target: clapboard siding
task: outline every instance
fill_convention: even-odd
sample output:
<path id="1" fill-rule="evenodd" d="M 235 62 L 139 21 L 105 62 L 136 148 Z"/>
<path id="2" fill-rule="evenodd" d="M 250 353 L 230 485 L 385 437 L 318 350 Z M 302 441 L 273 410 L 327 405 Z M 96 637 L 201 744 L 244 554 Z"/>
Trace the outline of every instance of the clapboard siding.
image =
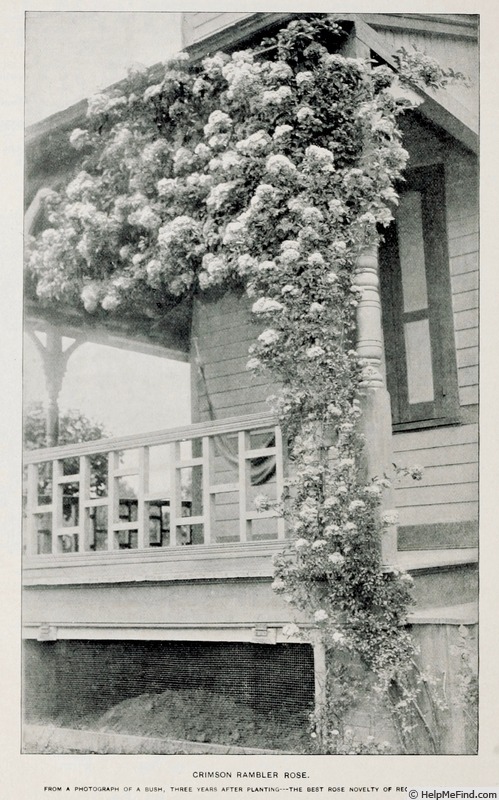
<path id="1" fill-rule="evenodd" d="M 390 53 L 394 53 L 403 46 L 410 52 L 415 48 L 437 59 L 442 66 L 452 68 L 463 73 L 467 79 L 467 83 L 456 82 L 446 87 L 446 92 L 460 102 L 472 113 L 476 115 L 478 110 L 478 51 L 476 39 L 457 36 L 437 35 L 430 31 L 418 31 L 410 28 L 410 21 L 406 30 L 390 30 L 379 27 L 374 23 L 378 33 Z"/>
<path id="2" fill-rule="evenodd" d="M 453 257 L 450 261 L 450 265 L 451 275 L 453 278 L 462 274 L 474 273 L 478 271 L 478 252 L 474 252 L 463 255 Z"/>
<path id="3" fill-rule="evenodd" d="M 192 12 L 183 14 L 183 42 L 184 46 L 188 46 L 192 44 L 203 40 L 232 25 L 244 19 L 252 16 L 252 12 Z"/>
<path id="4" fill-rule="evenodd" d="M 479 333 L 477 327 L 474 327 L 461 330 L 456 330 L 456 344 L 458 348 L 462 351 L 467 349 L 470 347 L 477 347 L 479 343 Z"/>
<path id="5" fill-rule="evenodd" d="M 413 431 L 393 435 L 394 452 L 398 453 L 418 451 L 428 449 L 438 449 L 442 447 L 460 446 L 466 444 L 473 444 L 477 442 L 478 427 L 475 423 L 468 425 L 458 425 L 420 431 Z"/>
<path id="6" fill-rule="evenodd" d="M 416 465 L 425 467 L 421 482 L 405 477 L 396 487 L 396 501 L 401 525 L 422 525 L 443 522 L 465 521 L 477 519 L 477 486 L 478 476 L 477 453 L 477 426 L 472 424 L 396 434 L 393 438 L 395 463 L 400 467 Z"/>
<path id="7" fill-rule="evenodd" d="M 476 268 L 474 270 L 460 274 L 455 274 L 452 278 L 452 282 L 453 290 L 456 296 L 462 293 L 479 289 L 478 288 L 478 272 Z"/>
<path id="8" fill-rule="evenodd" d="M 457 354 L 458 358 L 458 367 L 462 368 L 479 364 L 478 363 L 478 346 L 473 346 L 467 348 L 459 349 Z"/>
<path id="9" fill-rule="evenodd" d="M 463 502 L 461 503 L 446 504 L 434 503 L 430 505 L 421 505 L 398 508 L 400 526 L 415 525 L 423 526 L 441 523 L 456 522 L 469 522 L 477 519 L 478 511 L 478 502 Z"/>
<path id="10" fill-rule="evenodd" d="M 204 381 L 196 364 L 196 347 L 192 348 L 193 421 L 205 421 L 211 418 L 207 393 L 216 418 L 222 418 L 269 411 L 266 399 L 272 392 L 267 376 L 255 375 L 245 368 L 249 357 L 248 350 L 262 328 L 251 313 L 249 299 L 237 292 L 228 292 L 222 296 L 199 298 L 195 304 L 192 326 L 192 337 L 196 342 L 204 373 Z"/>
<path id="11" fill-rule="evenodd" d="M 459 350 L 477 346 L 478 342 L 478 177 L 475 157 L 449 138 L 439 137 L 435 130 L 415 119 L 403 121 L 404 143 L 410 155 L 409 166 L 417 167 L 443 162 L 445 171 L 446 211 L 449 262 L 458 378 L 459 400 L 461 407 L 477 403 L 478 383 L 470 384 L 467 368 L 478 364 L 478 351 L 474 350 L 476 360 L 471 364 L 469 351 L 462 359 Z M 468 332 L 465 336 L 461 335 L 464 331 Z"/>
<path id="12" fill-rule="evenodd" d="M 449 238 L 449 255 L 451 259 L 455 256 L 460 256 L 477 252 L 478 248 L 478 236 L 476 232 L 471 234 L 459 235 L 454 238 Z"/>
<path id="13" fill-rule="evenodd" d="M 478 332 L 478 307 L 479 303 L 478 286 L 478 183 L 475 159 L 457 148 L 450 149 L 446 162 L 446 189 L 449 254 L 452 294 L 452 302 L 456 335 L 456 356 L 458 371 L 459 400 L 462 406 L 476 404 L 478 397 L 478 347 L 472 347 L 457 334 L 461 331 L 473 329 Z"/>

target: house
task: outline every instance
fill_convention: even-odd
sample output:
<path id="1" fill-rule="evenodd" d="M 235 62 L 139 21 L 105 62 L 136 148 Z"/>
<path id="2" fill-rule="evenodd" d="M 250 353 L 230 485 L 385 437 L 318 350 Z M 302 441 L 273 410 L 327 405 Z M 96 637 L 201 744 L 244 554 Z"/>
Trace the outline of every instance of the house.
<path id="1" fill-rule="evenodd" d="M 322 699 L 325 649 L 310 619 L 296 614 L 272 589 L 274 555 L 281 551 L 289 534 L 275 509 L 257 510 L 253 502 L 262 489 L 277 501 L 282 493 L 286 470 L 286 438 L 265 404 L 271 389 L 266 378 L 253 378 L 246 369 L 248 347 L 260 330 L 242 293 L 210 291 L 168 310 L 160 330 L 144 318 L 112 321 L 70 309 L 40 305 L 28 295 L 27 317 L 34 330 L 48 330 L 47 376 L 52 386 L 52 422 L 65 363 L 60 336 L 84 337 L 186 360 L 192 365 L 192 425 L 185 428 L 46 449 L 25 455 L 28 477 L 26 554 L 24 560 L 23 635 L 25 639 L 25 705 L 28 716 L 70 713 L 76 703 L 87 712 L 154 689 L 195 687 L 237 697 L 269 713 L 287 700 L 304 713 Z M 358 310 L 357 349 L 373 367 L 363 416 L 370 474 L 417 463 L 425 469 L 420 482 L 404 476 L 393 492 L 400 525 L 383 539 L 383 563 L 406 570 L 414 577 L 416 604 L 409 621 L 423 655 L 446 684 L 452 723 L 444 736 L 443 753 L 467 752 L 470 748 L 457 704 L 459 666 L 452 650 L 464 638 L 473 643 L 477 620 L 477 197 L 477 18 L 472 15 L 414 14 L 335 14 L 345 33 L 341 53 L 395 66 L 394 52 L 414 46 L 467 75 L 468 83 L 420 93 L 420 104 L 403 122 L 404 146 L 411 155 L 395 219 L 377 253 L 368 253 L 359 264 L 356 281 L 363 291 Z M 27 214 L 32 231 L 45 224 L 39 202 L 44 188 L 63 178 L 77 160 L 60 144 L 85 112 L 84 102 L 28 130 L 29 206 Z M 184 43 L 194 58 L 223 49 L 240 49 L 277 29 L 295 15 L 198 12 L 184 15 Z M 391 736 L 387 720 L 373 720 L 363 708 L 351 722 L 360 731 Z M 301 637 L 286 636 L 285 627 L 298 621 Z"/>

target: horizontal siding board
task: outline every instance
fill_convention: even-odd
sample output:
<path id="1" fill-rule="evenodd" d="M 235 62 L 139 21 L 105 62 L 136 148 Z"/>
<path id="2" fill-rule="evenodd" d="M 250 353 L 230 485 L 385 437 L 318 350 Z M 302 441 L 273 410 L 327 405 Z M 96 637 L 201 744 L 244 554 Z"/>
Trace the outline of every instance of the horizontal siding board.
<path id="1" fill-rule="evenodd" d="M 449 240 L 449 256 L 461 256 L 465 254 L 474 253 L 478 250 L 478 234 L 468 234 L 466 235 L 457 237 Z"/>
<path id="2" fill-rule="evenodd" d="M 243 19 L 252 15 L 252 12 L 192 12 L 193 19 L 192 22 L 192 27 L 194 35 L 194 41 L 199 41 L 238 22 Z"/>
<path id="3" fill-rule="evenodd" d="M 246 305 L 241 298 L 238 307 L 232 310 L 224 310 L 223 314 L 220 313 L 211 315 L 205 314 L 203 322 L 203 329 L 206 335 L 207 333 L 220 331 L 218 330 L 244 328 L 249 332 L 262 326 L 261 321 L 256 315 L 253 315 L 247 310 Z"/>
<path id="4" fill-rule="evenodd" d="M 474 309 L 478 308 L 478 290 L 470 290 L 459 293 L 455 293 L 453 296 L 453 307 L 455 312 L 458 312 L 470 309 Z"/>
<path id="5" fill-rule="evenodd" d="M 478 346 L 461 349 L 457 349 L 457 358 L 458 368 L 473 366 L 477 366 L 479 362 L 479 357 Z"/>
<path id="6" fill-rule="evenodd" d="M 476 442 L 478 437 L 478 427 L 475 423 L 470 425 L 454 425 L 433 429 L 395 434 L 393 438 L 394 450 L 400 452 L 465 444 Z"/>
<path id="7" fill-rule="evenodd" d="M 423 505 L 415 507 L 405 507 L 399 509 L 399 523 L 402 525 L 419 525 L 446 522 L 468 521 L 471 519 L 476 519 L 478 512 L 478 504 L 471 502 L 461 502 L 463 503 L 447 504 Z"/>
<path id="8" fill-rule="evenodd" d="M 240 406 L 244 405 L 251 406 L 252 402 L 258 402 L 266 399 L 270 388 L 266 385 L 261 386 L 253 386 L 240 389 L 230 390 L 217 393 L 210 393 L 210 398 L 214 406 L 218 408 L 227 408 L 233 406 Z"/>
<path id="9" fill-rule="evenodd" d="M 478 215 L 474 214 L 466 214 L 466 213 L 459 216 L 456 215 L 453 219 L 448 219 L 447 227 L 449 239 L 451 239 L 462 236 L 475 233 L 479 230 L 478 219 Z"/>
<path id="10" fill-rule="evenodd" d="M 241 341 L 237 342 L 227 342 L 223 348 L 223 353 L 220 352 L 220 347 L 203 348 L 201 352 L 202 358 L 204 363 L 211 363 L 216 362 L 219 360 L 228 360 L 238 358 L 245 356 L 249 359 L 248 349 L 250 344 L 250 341 Z"/>
<path id="11" fill-rule="evenodd" d="M 203 336 L 202 341 L 198 341 L 198 345 L 201 353 L 215 349 L 219 349 L 223 347 L 228 343 L 235 343 L 242 342 L 246 343 L 247 347 L 254 342 L 256 334 L 257 336 L 259 331 L 251 332 L 243 325 L 230 328 L 214 331 L 207 333 L 203 331 Z"/>
<path id="12" fill-rule="evenodd" d="M 248 404 L 236 406 L 236 405 L 225 407 L 213 403 L 215 412 L 216 418 L 224 418 L 237 417 L 249 413 L 269 413 L 269 405 L 263 400 Z M 200 421 L 207 421 L 210 417 L 208 407 L 200 403 Z"/>
<path id="13" fill-rule="evenodd" d="M 411 464 L 415 463 L 427 469 L 434 467 L 450 467 L 455 465 L 476 464 L 478 459 L 478 452 L 477 443 L 466 444 L 453 446 L 443 446 L 432 448 L 416 450 L 402 451 L 396 454 L 397 460 L 401 464 Z"/>
<path id="14" fill-rule="evenodd" d="M 454 294 L 460 294 L 460 293 L 478 289 L 478 284 L 479 280 L 478 271 L 474 271 L 452 276 L 452 289 Z"/>
<path id="15" fill-rule="evenodd" d="M 478 271 L 478 252 L 474 251 L 463 255 L 457 255 L 451 258 L 450 259 L 450 270 L 452 276 Z"/>
<path id="16" fill-rule="evenodd" d="M 396 504 L 397 508 L 427 505 L 438 505 L 459 503 L 466 502 L 472 502 L 477 500 L 477 483 L 475 482 L 411 488 L 401 488 L 396 490 Z"/>
<path id="17" fill-rule="evenodd" d="M 473 347 L 478 347 L 479 341 L 479 334 L 478 327 L 474 327 L 458 331 L 456 331 L 456 345 L 459 350 L 468 348 Z"/>
<path id="18" fill-rule="evenodd" d="M 245 372 L 230 375 L 215 377 L 207 377 L 208 390 L 211 397 L 234 390 L 251 390 L 252 388 L 261 386 L 270 387 L 268 379 L 264 375 L 256 376 L 246 370 Z"/>
<path id="19" fill-rule="evenodd" d="M 231 359 L 226 359 L 208 363 L 204 365 L 204 370 L 206 378 L 209 379 L 237 374 L 247 374 L 246 364 L 247 364 L 249 357 L 247 353 L 245 356 Z"/>
<path id="20" fill-rule="evenodd" d="M 465 406 L 474 405 L 478 404 L 479 400 L 479 390 L 477 385 L 469 386 L 463 387 L 459 389 L 459 398 L 461 406 Z"/>
<path id="21" fill-rule="evenodd" d="M 462 483 L 477 482 L 478 478 L 478 465 L 475 461 L 469 463 L 431 465 L 426 467 L 422 481 L 414 481 L 409 477 L 402 480 L 397 488 L 409 489 L 413 488 L 418 489 L 427 486 L 439 486 L 447 484 L 455 484 Z"/>
<path id="22" fill-rule="evenodd" d="M 478 324 L 478 313 L 476 309 L 468 310 L 455 312 L 454 315 L 455 327 L 456 331 L 463 330 L 471 328 L 476 328 Z"/>
<path id="23" fill-rule="evenodd" d="M 469 367 L 464 367 L 459 370 L 459 385 L 463 387 L 477 385 L 478 383 L 478 366 Z"/>
<path id="24" fill-rule="evenodd" d="M 250 299 L 243 295 L 233 292 L 228 292 L 216 301 L 204 301 L 200 300 L 198 306 L 198 310 L 202 317 L 203 325 L 205 324 L 205 320 L 209 320 L 214 318 L 220 320 L 221 316 L 230 315 L 237 315 L 243 313 L 249 314 Z"/>

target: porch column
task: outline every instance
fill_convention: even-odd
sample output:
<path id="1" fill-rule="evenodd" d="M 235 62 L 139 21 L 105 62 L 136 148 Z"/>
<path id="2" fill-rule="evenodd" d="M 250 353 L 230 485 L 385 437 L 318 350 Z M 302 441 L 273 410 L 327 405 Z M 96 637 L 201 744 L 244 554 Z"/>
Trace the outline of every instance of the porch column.
<path id="1" fill-rule="evenodd" d="M 367 479 L 385 475 L 393 481 L 392 425 L 391 418 L 390 397 L 387 391 L 383 365 L 383 339 L 381 317 L 381 304 L 379 291 L 378 258 L 377 248 L 373 247 L 362 252 L 358 257 L 355 274 L 355 283 L 361 288 L 361 297 L 357 311 L 357 352 L 366 362 L 361 383 L 362 393 L 361 401 L 363 414 L 361 420 L 362 431 L 365 437 L 365 469 Z M 386 529 L 382 542 L 382 553 L 383 563 L 390 564 L 394 562 L 397 551 L 397 526 L 393 525 Z M 395 507 L 394 488 L 384 490 L 381 513 Z"/>
<path id="2" fill-rule="evenodd" d="M 46 342 L 44 346 L 33 330 L 29 332 L 41 356 L 46 382 L 46 386 L 48 397 L 48 402 L 46 420 L 46 446 L 50 447 L 58 445 L 59 431 L 59 409 L 58 400 L 67 366 L 68 359 L 71 354 L 81 342 L 75 339 L 64 351 L 63 346 L 63 335 L 57 327 L 49 327 L 46 332 Z"/>
<path id="3" fill-rule="evenodd" d="M 325 716 L 327 704 L 327 662 L 325 645 L 322 637 L 318 631 L 312 632 L 310 640 L 313 648 L 314 668 L 314 708 L 316 717 L 318 724 L 316 731 L 320 744 L 322 744 L 327 733 L 327 724 Z"/>

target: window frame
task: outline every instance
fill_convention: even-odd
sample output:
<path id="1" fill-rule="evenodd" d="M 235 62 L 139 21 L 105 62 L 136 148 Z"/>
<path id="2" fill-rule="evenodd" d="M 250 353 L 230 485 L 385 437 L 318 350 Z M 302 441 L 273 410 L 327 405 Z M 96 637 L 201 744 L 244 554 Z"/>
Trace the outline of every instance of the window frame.
<path id="1" fill-rule="evenodd" d="M 411 191 L 420 193 L 422 218 L 425 271 L 428 302 L 427 309 L 407 312 L 403 310 L 402 274 L 399 255 L 397 212 L 393 223 L 383 232 L 379 250 L 379 266 L 387 387 L 391 397 L 393 430 L 410 429 L 459 423 L 459 402 L 454 325 L 448 250 L 444 165 L 439 163 L 407 170 L 405 183 L 399 189 L 400 194 Z M 430 401 L 409 404 L 407 365 L 403 324 L 428 318 L 430 335 L 434 398 Z"/>

